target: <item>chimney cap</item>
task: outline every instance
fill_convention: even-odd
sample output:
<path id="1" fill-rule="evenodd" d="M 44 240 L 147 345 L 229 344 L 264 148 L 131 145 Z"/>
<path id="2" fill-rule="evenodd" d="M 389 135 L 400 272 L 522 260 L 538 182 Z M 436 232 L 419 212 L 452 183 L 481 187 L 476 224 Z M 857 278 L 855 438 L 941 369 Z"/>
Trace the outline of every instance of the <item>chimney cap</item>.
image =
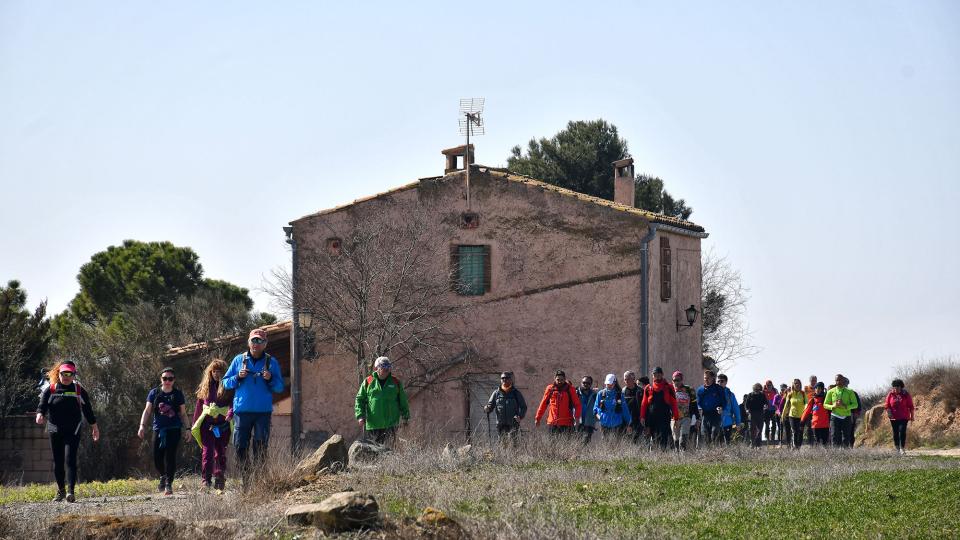
<path id="1" fill-rule="evenodd" d="M 612 162 L 614 166 L 619 168 L 620 167 L 629 166 L 627 165 L 632 165 L 634 161 L 632 157 L 628 157 L 623 159 Z"/>
<path id="2" fill-rule="evenodd" d="M 441 153 L 448 156 L 450 155 L 461 156 L 466 154 L 467 150 L 467 145 L 462 145 L 450 148 L 442 150 Z M 474 144 L 469 144 L 469 150 L 472 155 L 474 148 Z"/>

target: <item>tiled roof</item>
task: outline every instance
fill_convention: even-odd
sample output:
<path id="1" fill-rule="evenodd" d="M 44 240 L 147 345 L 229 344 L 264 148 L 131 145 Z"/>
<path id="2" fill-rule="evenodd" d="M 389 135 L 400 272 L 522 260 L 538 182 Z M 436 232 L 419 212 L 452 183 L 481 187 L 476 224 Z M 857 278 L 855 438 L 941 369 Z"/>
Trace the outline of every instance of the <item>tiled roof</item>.
<path id="1" fill-rule="evenodd" d="M 665 224 L 697 232 L 706 232 L 703 227 L 692 222 L 642 209 L 617 203 L 601 198 L 588 195 L 550 184 L 530 177 L 510 172 L 504 169 L 489 167 L 474 164 L 472 170 L 509 181 L 536 187 L 578 200 L 637 215 L 651 222 Z M 358 199 L 350 203 L 317 212 L 298 219 L 294 222 L 312 217 L 330 214 L 363 202 L 380 198 L 417 187 L 422 180 L 438 180 L 463 175 L 465 171 L 458 171 L 444 176 L 425 177 L 413 182 L 381 193 Z"/>
<path id="2" fill-rule="evenodd" d="M 210 344 L 209 342 L 199 342 L 168 349 L 166 355 L 167 358 L 175 358 L 188 355 L 207 350 Z M 290 332 L 292 325 L 292 320 L 286 320 L 270 325 L 259 327 L 266 332 L 268 338 L 275 335 Z M 218 337 L 211 342 L 216 346 L 245 341 L 246 337 L 243 333 L 236 334 Z"/>

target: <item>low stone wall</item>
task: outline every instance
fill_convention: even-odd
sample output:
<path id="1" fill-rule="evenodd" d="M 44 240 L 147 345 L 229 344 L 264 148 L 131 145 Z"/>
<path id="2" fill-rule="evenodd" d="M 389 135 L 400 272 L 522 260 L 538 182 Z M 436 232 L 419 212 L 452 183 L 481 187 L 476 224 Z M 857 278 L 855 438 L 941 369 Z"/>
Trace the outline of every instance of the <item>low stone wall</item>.
<path id="1" fill-rule="evenodd" d="M 52 452 L 48 436 L 44 426 L 36 425 L 34 415 L 18 415 L 7 417 L 0 431 L 0 483 L 7 484 L 45 483 L 54 481 Z"/>

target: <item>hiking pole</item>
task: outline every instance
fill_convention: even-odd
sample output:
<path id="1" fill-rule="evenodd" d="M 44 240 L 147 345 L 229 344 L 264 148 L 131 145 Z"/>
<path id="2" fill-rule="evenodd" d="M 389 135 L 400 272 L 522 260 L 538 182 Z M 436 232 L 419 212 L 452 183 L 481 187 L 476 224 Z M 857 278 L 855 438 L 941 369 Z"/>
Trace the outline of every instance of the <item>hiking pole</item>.
<path id="1" fill-rule="evenodd" d="M 493 444 L 491 428 L 490 421 L 490 412 L 489 410 L 486 414 L 486 418 L 488 437 L 488 442 L 490 447 L 493 448 L 494 444 Z"/>

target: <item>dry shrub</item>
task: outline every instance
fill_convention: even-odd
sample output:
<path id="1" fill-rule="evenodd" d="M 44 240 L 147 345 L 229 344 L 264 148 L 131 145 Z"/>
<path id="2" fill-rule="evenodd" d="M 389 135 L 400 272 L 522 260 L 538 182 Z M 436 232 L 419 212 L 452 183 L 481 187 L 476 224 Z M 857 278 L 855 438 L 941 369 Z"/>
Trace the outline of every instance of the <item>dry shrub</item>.
<path id="1" fill-rule="evenodd" d="M 303 484 L 307 481 L 296 471 L 297 465 L 305 456 L 301 450 L 292 451 L 287 444 L 281 447 L 271 446 L 267 457 L 263 462 L 252 466 L 252 470 L 248 474 L 248 480 L 242 492 L 242 500 L 246 502 L 255 503 L 274 499 L 279 495 L 287 492 Z M 235 482 L 241 482 L 240 473 L 235 467 Z"/>
<path id="2" fill-rule="evenodd" d="M 914 364 L 902 367 L 898 372 L 900 378 L 904 380 L 907 390 L 914 395 L 927 395 L 938 396 L 946 411 L 952 411 L 960 408 L 960 363 L 952 355 L 930 361 L 920 360 Z"/>

